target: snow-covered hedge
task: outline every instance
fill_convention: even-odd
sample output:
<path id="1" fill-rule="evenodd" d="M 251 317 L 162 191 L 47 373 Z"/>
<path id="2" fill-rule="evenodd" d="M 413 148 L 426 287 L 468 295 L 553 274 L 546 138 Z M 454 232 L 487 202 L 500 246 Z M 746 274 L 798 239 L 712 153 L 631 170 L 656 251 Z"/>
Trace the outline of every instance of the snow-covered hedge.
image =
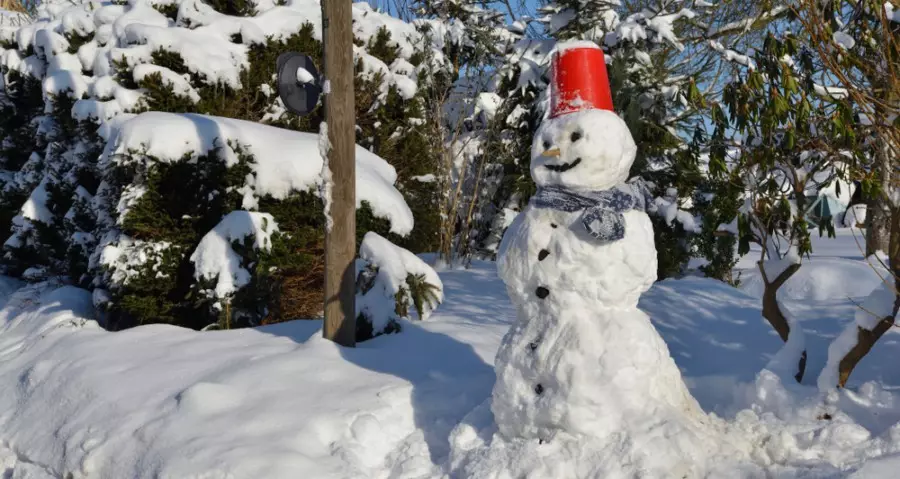
<path id="1" fill-rule="evenodd" d="M 199 328 L 222 318 L 223 310 L 250 323 L 318 314 L 321 303 L 322 219 L 316 183 L 321 164 L 314 137 L 259 125 L 264 123 L 293 130 L 316 132 L 324 116 L 321 107 L 303 119 L 287 115 L 275 92 L 275 59 L 286 50 L 303 51 L 321 63 L 321 7 L 318 0 L 267 1 L 133 0 L 115 3 L 51 1 L 40 4 L 37 22 L 20 27 L 0 27 L 0 234 L 4 239 L 2 264 L 6 274 L 37 280 L 50 276 L 65 276 L 78 285 L 94 288 L 108 311 L 108 327 L 119 328 L 151 321 L 166 321 Z M 432 248 L 436 238 L 438 191 L 412 179 L 432 172 L 434 156 L 424 113 L 425 70 L 442 67 L 443 56 L 423 39 L 415 27 L 359 4 L 352 6 L 356 40 L 358 137 L 359 151 L 360 230 L 376 230 L 416 252 Z M 200 245 L 233 210 L 270 215 L 277 226 L 268 248 L 242 247 L 242 239 L 228 238 L 251 278 L 223 296 L 214 294 L 221 279 L 190 260 Z M 141 112 L 201 113 L 207 116 Z"/>
<path id="2" fill-rule="evenodd" d="M 161 317 L 169 314 L 174 322 L 195 319 L 191 326 L 200 327 L 216 321 L 226 324 L 253 324 L 276 313 L 270 310 L 287 288 L 295 289 L 297 285 L 283 282 L 294 274 L 322 276 L 314 267 L 320 252 L 324 222 L 317 192 L 322 166 L 317 135 L 287 130 L 234 119 L 188 114 L 149 112 L 134 117 L 117 128 L 107 144 L 100 163 L 105 174 L 95 204 L 100 221 L 98 231 L 99 245 L 89 263 L 119 302 L 110 305 L 125 322 L 150 310 Z M 362 229 L 374 228 L 400 236 L 412 231 L 413 215 L 395 187 L 396 170 L 379 157 L 358 146 L 356 158 Z M 299 314 L 309 317 L 320 313 L 320 297 Z M 111 324 L 115 328 L 130 324 Z"/>

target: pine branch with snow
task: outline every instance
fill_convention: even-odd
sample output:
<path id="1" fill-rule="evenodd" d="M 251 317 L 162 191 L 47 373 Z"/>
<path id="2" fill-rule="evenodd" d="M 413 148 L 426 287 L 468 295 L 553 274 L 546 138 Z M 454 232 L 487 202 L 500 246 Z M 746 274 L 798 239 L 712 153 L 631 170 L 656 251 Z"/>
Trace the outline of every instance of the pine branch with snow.
<path id="1" fill-rule="evenodd" d="M 362 341 L 378 335 L 396 332 L 401 329 L 401 319 L 410 319 L 410 308 L 414 308 L 420 320 L 427 320 L 432 311 L 443 301 L 443 284 L 435 271 L 425 262 L 410 252 L 396 245 L 374 232 L 368 232 L 360 246 L 360 259 L 357 263 L 357 340 Z"/>

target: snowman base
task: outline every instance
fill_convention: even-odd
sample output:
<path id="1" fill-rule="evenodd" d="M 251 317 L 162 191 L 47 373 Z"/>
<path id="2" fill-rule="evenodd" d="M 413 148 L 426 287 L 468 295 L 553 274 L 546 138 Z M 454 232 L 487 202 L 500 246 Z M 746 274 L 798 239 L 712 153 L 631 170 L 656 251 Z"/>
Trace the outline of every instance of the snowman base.
<path id="1" fill-rule="evenodd" d="M 623 432 L 651 430 L 660 422 L 685 424 L 684 428 L 700 430 L 707 418 L 687 389 L 665 343 L 654 328 L 646 314 L 636 308 L 573 308 L 565 314 L 540 316 L 540 305 L 521 303 L 517 306 L 523 317 L 541 318 L 516 321 L 504 338 L 495 361 L 497 380 L 493 390 L 491 410 L 503 436 L 550 441 L 560 432 L 601 439 L 614 437 Z"/>
<path id="2" fill-rule="evenodd" d="M 688 392 L 662 338 L 656 332 L 645 313 L 635 308 L 597 309 L 576 311 L 544 321 L 517 321 L 505 337 L 497 358 L 498 379 L 491 398 L 470 413 L 451 435 L 451 477 L 468 478 L 664 478 L 736 477 L 714 472 L 747 469 L 747 444 L 731 444 L 735 436 L 726 432 L 727 425 L 717 417 L 705 414 Z M 528 314 L 532 303 L 517 305 L 525 318 Z M 751 471 L 743 473 L 738 477 L 764 477 Z M 537 347 L 528 341 L 535 337 L 544 338 Z M 533 383 L 547 384 L 537 391 Z"/>
<path id="3" fill-rule="evenodd" d="M 559 432 L 551 440 L 516 438 L 506 438 L 493 422 L 490 398 L 474 410 L 454 429 L 450 437 L 451 453 L 448 473 L 451 478 L 508 479 L 542 479 L 553 478 L 576 479 L 615 479 L 619 478 L 684 479 L 737 477 L 751 479 L 767 477 L 764 469 L 750 461 L 747 444 L 734 444 L 729 441 L 726 425 L 719 420 L 706 424 L 690 424 L 661 420 L 643 431 L 622 431 L 605 438 L 600 438 Z"/>

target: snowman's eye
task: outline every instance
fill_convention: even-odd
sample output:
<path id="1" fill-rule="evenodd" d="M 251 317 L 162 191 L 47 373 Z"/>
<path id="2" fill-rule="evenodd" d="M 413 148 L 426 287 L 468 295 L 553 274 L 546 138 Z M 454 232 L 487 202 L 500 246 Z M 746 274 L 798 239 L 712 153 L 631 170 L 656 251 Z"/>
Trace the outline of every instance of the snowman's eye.
<path id="1" fill-rule="evenodd" d="M 545 150 L 549 150 L 549 149 L 551 145 L 549 141 L 545 140 L 544 139 L 543 146 Z"/>
<path id="2" fill-rule="evenodd" d="M 576 132 L 578 131 L 571 133 L 571 142 L 576 142 L 582 138 L 582 136 L 581 132 Z"/>

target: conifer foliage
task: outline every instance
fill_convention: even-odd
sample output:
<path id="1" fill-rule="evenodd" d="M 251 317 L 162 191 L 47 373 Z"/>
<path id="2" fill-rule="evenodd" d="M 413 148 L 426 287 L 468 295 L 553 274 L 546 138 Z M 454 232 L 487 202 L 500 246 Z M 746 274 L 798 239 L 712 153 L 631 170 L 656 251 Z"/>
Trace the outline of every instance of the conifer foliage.
<path id="1" fill-rule="evenodd" d="M 275 59 L 284 51 L 302 51 L 321 64 L 321 7 L 315 0 L 301 0 L 277 5 L 267 1 L 230 2 L 187 0 L 163 2 L 132 0 L 113 4 L 44 2 L 33 25 L 0 30 L 3 81 L 0 85 L 0 168 L 0 231 L 8 231 L 3 249 L 4 272 L 32 280 L 55 276 L 92 289 L 108 328 L 117 329 L 153 322 L 167 322 L 196 328 L 245 326 L 300 317 L 315 317 L 320 313 L 324 219 L 317 185 L 298 182 L 285 191 L 267 191 L 259 174 L 271 157 L 260 157 L 242 135 L 227 132 L 216 117 L 247 120 L 299 131 L 317 132 L 324 115 L 321 107 L 303 119 L 286 113 L 275 92 Z M 419 82 L 424 59 L 430 59 L 429 68 L 442 68 L 443 56 L 428 45 L 414 26 L 375 11 L 365 4 L 353 5 L 356 47 L 358 143 L 394 165 L 388 173 L 371 160 L 383 180 L 395 184 L 405 200 L 391 215 L 364 201 L 357 214 L 361 240 L 366 231 L 376 231 L 414 251 L 432 250 L 437 239 L 437 193 L 416 179 L 429 173 L 434 152 L 423 127 L 424 103 Z M 152 139 L 134 145 L 126 132 L 129 121 L 147 121 L 147 111 L 208 114 L 189 118 L 203 141 L 183 151 L 155 147 Z M 216 230 L 230 241 L 222 250 L 235 264 L 225 276 L 204 269 L 199 247 L 217 244 L 208 235 Z M 402 216 L 411 204 L 416 228 Z M 282 150 L 281 158 L 299 153 Z M 182 132 L 171 133 L 176 144 Z"/>

